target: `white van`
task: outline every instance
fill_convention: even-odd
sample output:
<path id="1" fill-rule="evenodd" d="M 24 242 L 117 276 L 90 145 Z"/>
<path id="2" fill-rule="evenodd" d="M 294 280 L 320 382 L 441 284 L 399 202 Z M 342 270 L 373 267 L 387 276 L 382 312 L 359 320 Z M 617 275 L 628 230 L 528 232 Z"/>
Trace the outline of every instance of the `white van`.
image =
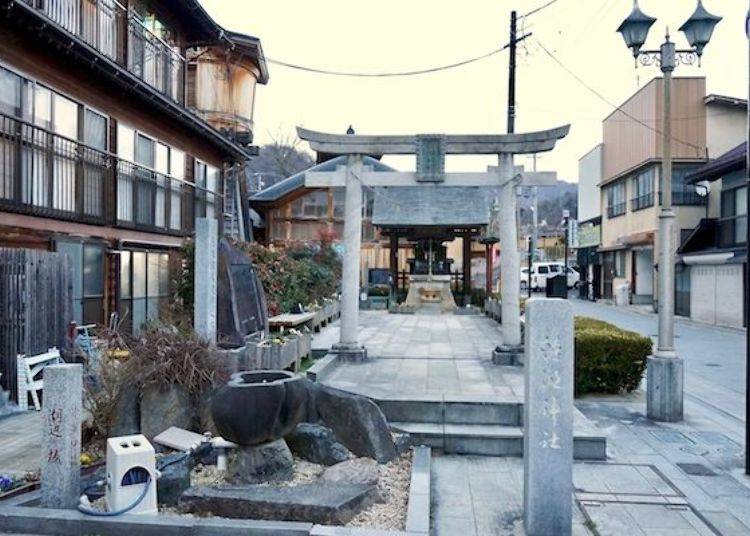
<path id="1" fill-rule="evenodd" d="M 529 279 L 529 268 L 525 267 L 521 269 L 520 280 L 521 289 L 526 290 L 531 283 L 531 289 L 537 291 L 546 289 L 546 282 L 548 278 L 561 274 L 565 269 L 564 263 L 559 262 L 537 262 L 532 265 L 531 270 L 531 276 Z M 574 269 L 568 266 L 567 271 L 567 282 L 568 288 L 573 288 L 577 286 L 580 279 L 580 274 Z"/>

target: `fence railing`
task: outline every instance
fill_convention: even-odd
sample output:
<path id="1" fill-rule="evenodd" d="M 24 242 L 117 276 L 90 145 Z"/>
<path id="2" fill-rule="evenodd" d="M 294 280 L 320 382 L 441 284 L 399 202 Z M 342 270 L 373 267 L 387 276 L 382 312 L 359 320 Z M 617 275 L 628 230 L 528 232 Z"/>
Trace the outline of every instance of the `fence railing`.
<path id="1" fill-rule="evenodd" d="M 40 127 L 0 114 L 0 206 L 4 209 L 36 215 L 100 224 L 105 224 L 111 201 L 108 190 L 113 178 L 113 172 L 110 155 Z"/>
<path id="2" fill-rule="evenodd" d="M 171 45 L 149 30 L 143 23 L 135 11 L 129 10 L 114 0 L 22 0 L 27 4 L 37 10 L 69 32 L 77 36 L 103 54 L 125 68 L 161 93 L 180 104 L 184 104 L 186 61 L 177 48 Z"/>
<path id="3" fill-rule="evenodd" d="M 607 207 L 607 214 L 608 218 L 616 217 L 622 215 L 626 213 L 627 204 L 625 201 L 620 203 L 612 204 Z"/>
<path id="4" fill-rule="evenodd" d="M 646 194 L 631 199 L 631 207 L 633 211 L 635 211 L 647 208 L 653 206 L 654 202 L 654 196 L 653 192 Z"/>
<path id="5" fill-rule="evenodd" d="M 113 225 L 155 232 L 184 235 L 192 232 L 195 206 L 194 198 L 196 188 L 192 185 L 130 162 L 27 122 L 0 113 L 0 210 L 101 225 Z"/>

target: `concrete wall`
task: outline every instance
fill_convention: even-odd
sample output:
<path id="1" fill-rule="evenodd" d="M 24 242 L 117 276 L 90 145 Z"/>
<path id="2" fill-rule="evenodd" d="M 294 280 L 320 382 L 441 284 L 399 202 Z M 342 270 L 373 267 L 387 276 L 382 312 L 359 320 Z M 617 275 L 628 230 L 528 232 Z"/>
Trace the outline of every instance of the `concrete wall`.
<path id="1" fill-rule="evenodd" d="M 633 95 L 622 105 L 620 110 L 614 112 L 603 121 L 604 158 L 603 167 L 603 182 L 609 181 L 646 161 L 660 158 L 662 153 L 661 135 L 657 133 L 662 131 L 663 79 L 655 78 Z M 703 101 L 705 94 L 705 78 L 688 78 L 678 77 L 673 80 L 673 105 L 672 116 L 681 120 L 673 121 L 673 159 L 705 159 L 706 131 L 706 107 Z M 632 116 L 638 118 L 641 123 L 632 120 Z M 676 142 L 677 139 L 688 143 Z"/>
<path id="2" fill-rule="evenodd" d="M 747 118 L 746 111 L 736 108 L 729 108 L 725 106 L 711 105 L 706 105 L 705 108 L 707 117 L 706 122 L 707 144 L 710 158 L 716 158 L 734 148 L 745 140 L 747 136 Z"/>
<path id="3" fill-rule="evenodd" d="M 741 264 L 731 265 L 696 265 L 691 267 L 691 319 L 710 324 L 733 327 L 742 327 L 743 321 L 743 277 Z"/>
<path id="4" fill-rule="evenodd" d="M 603 148 L 603 144 L 599 144 L 590 151 L 579 160 L 578 191 L 578 221 L 583 222 L 601 215 L 601 207 L 598 186 L 602 179 Z"/>

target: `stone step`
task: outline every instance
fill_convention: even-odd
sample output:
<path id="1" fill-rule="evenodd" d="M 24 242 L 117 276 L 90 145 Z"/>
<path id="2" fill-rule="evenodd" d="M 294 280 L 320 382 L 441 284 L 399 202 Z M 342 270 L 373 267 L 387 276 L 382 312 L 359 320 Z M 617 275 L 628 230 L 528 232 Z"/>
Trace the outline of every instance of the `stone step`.
<path id="1" fill-rule="evenodd" d="M 485 397 L 472 399 L 464 396 L 453 400 L 448 397 L 432 398 L 428 397 L 392 398 L 373 398 L 390 422 L 404 422 L 446 424 L 496 424 L 510 426 L 519 426 L 522 422 L 523 404 L 519 401 Z"/>
<path id="2" fill-rule="evenodd" d="M 421 444 L 442 450 L 447 454 L 462 454 L 521 457 L 523 453 L 523 429 L 518 426 L 483 424 L 446 424 L 415 422 L 391 422 L 391 426 L 395 431 L 407 433 L 412 437 L 414 444 Z M 580 460 L 606 460 L 606 438 L 595 434 L 583 427 L 576 426 L 574 434 L 574 458 Z"/>

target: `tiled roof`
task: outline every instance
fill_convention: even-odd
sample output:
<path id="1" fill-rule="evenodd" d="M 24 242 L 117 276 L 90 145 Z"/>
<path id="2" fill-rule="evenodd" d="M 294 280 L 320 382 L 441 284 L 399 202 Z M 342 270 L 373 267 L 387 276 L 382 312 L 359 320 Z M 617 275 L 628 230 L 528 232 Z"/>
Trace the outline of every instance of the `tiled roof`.
<path id="1" fill-rule="evenodd" d="M 702 166 L 687 174 L 685 180 L 688 182 L 696 182 L 704 180 L 715 180 L 730 172 L 740 170 L 745 168 L 747 147 L 747 142 L 744 142 L 715 159 L 710 161 Z"/>
<path id="2" fill-rule="evenodd" d="M 449 187 L 426 184 L 419 186 L 397 187 L 376 187 L 373 211 L 373 224 L 382 227 L 418 226 L 473 226 L 488 225 L 490 218 L 490 192 L 487 188 L 473 187 Z"/>
<path id="3" fill-rule="evenodd" d="M 345 165 L 347 160 L 347 156 L 338 156 L 293 175 L 257 193 L 250 197 L 250 203 L 257 202 L 264 203 L 276 201 L 297 190 L 304 187 L 304 183 L 305 173 L 311 172 L 334 171 L 340 165 Z M 392 168 L 384 164 L 373 158 L 365 156 L 363 160 L 364 165 L 372 166 L 375 171 L 396 171 Z"/>

